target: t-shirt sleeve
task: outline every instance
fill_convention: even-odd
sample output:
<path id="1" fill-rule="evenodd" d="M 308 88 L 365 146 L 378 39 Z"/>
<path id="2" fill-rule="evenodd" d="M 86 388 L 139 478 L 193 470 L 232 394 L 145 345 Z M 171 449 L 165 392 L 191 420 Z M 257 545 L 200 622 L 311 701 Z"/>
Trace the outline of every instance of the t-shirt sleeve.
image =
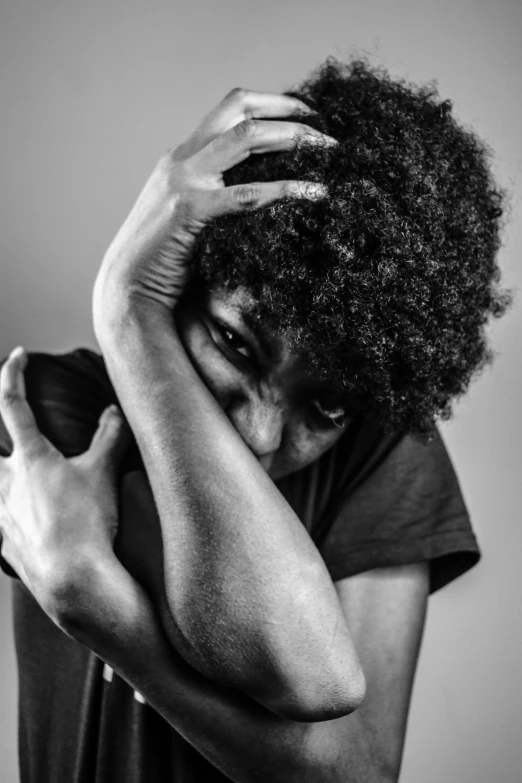
<path id="1" fill-rule="evenodd" d="M 423 443 L 409 434 L 390 435 L 377 439 L 366 438 L 363 457 L 356 443 L 347 456 L 336 478 L 337 491 L 322 526 L 323 533 L 318 542 L 318 547 L 334 581 L 374 568 L 407 564 L 420 561 L 430 561 L 430 593 L 434 592 L 462 574 L 478 562 L 481 555 L 456 473 L 439 430 L 430 443 Z"/>
<path id="2" fill-rule="evenodd" d="M 89 447 L 103 409 L 117 400 L 100 355 L 86 348 L 80 348 L 64 354 L 29 353 L 27 366 L 24 373 L 26 395 L 40 430 L 66 457 L 72 457 L 85 451 Z M 12 441 L 0 415 L 0 456 L 8 456 L 12 450 Z M 0 566 L 5 573 L 13 577 L 17 576 L 6 562 L 0 558 Z M 5 357 L 0 363 L 5 363 Z"/>

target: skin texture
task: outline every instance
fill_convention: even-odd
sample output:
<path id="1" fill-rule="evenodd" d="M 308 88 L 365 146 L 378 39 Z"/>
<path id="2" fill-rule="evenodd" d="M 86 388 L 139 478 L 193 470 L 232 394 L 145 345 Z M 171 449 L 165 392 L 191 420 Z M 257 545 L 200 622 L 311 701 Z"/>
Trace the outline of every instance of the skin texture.
<path id="1" fill-rule="evenodd" d="M 330 579 L 323 562 L 304 527 L 198 375 L 172 325 L 160 312 L 146 314 L 131 308 L 105 349 L 106 365 L 140 449 L 158 508 L 164 549 L 164 569 L 167 598 L 179 635 L 176 643 L 188 661 L 206 675 L 239 688 L 288 716 L 316 719 L 350 711 L 361 696 L 362 673 Z"/>

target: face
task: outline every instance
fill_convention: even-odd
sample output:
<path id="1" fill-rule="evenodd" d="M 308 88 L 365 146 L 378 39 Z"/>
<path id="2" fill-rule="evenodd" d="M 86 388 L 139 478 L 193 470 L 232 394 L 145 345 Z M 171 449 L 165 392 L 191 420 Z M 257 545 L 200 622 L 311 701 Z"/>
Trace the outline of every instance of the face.
<path id="1" fill-rule="evenodd" d="M 286 339 L 265 328 L 261 330 L 251 316 L 252 300 L 244 288 L 228 293 L 222 289 L 182 302 L 176 313 L 176 323 L 187 354 L 198 373 L 239 434 L 271 478 L 275 480 L 299 470 L 317 459 L 337 442 L 345 430 L 350 420 L 339 405 L 334 403 L 329 385 L 313 380 L 302 360 L 291 353 Z"/>

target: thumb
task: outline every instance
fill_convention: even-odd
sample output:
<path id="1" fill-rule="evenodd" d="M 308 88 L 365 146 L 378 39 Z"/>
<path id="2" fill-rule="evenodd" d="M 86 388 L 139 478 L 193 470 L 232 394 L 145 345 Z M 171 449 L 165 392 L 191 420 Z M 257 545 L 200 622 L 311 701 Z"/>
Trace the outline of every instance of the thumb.
<path id="1" fill-rule="evenodd" d="M 103 411 L 100 417 L 98 427 L 94 435 L 88 450 L 89 457 L 94 464 L 99 464 L 116 469 L 132 441 L 132 432 L 121 411 L 117 405 L 111 405 Z"/>

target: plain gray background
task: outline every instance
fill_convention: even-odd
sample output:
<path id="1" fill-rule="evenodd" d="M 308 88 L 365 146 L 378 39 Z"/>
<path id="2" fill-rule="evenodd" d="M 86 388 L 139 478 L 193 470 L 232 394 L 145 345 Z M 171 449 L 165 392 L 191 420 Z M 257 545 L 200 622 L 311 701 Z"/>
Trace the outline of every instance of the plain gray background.
<path id="1" fill-rule="evenodd" d="M 343 56 L 358 48 L 396 74 L 418 82 L 437 78 L 443 98 L 452 98 L 461 121 L 473 125 L 496 151 L 496 174 L 512 193 L 512 213 L 501 258 L 505 283 L 518 289 L 521 282 L 522 109 L 520 100 L 522 7 L 518 0 L 441 0 L 431 3 L 414 0 L 323 0 L 316 2 L 226 0 L 77 2 L 4 0 L 0 13 L 0 259 L 0 355 L 21 343 L 27 350 L 62 351 L 81 345 L 96 347 L 90 321 L 91 288 L 104 251 L 161 152 L 184 137 L 206 111 L 234 86 L 279 92 L 297 82 L 329 54 Z M 484 557 L 477 567 L 430 599 L 428 620 L 416 679 L 401 783 L 517 783 L 522 775 L 520 728 L 522 638 L 521 623 L 521 424 L 520 311 L 518 294 L 514 308 L 489 331 L 498 359 L 474 384 L 456 408 L 456 418 L 441 429 L 454 461 Z M 9 579 L 0 576 L 0 778 L 3 783 L 16 781 L 16 678 L 9 609 Z"/>

